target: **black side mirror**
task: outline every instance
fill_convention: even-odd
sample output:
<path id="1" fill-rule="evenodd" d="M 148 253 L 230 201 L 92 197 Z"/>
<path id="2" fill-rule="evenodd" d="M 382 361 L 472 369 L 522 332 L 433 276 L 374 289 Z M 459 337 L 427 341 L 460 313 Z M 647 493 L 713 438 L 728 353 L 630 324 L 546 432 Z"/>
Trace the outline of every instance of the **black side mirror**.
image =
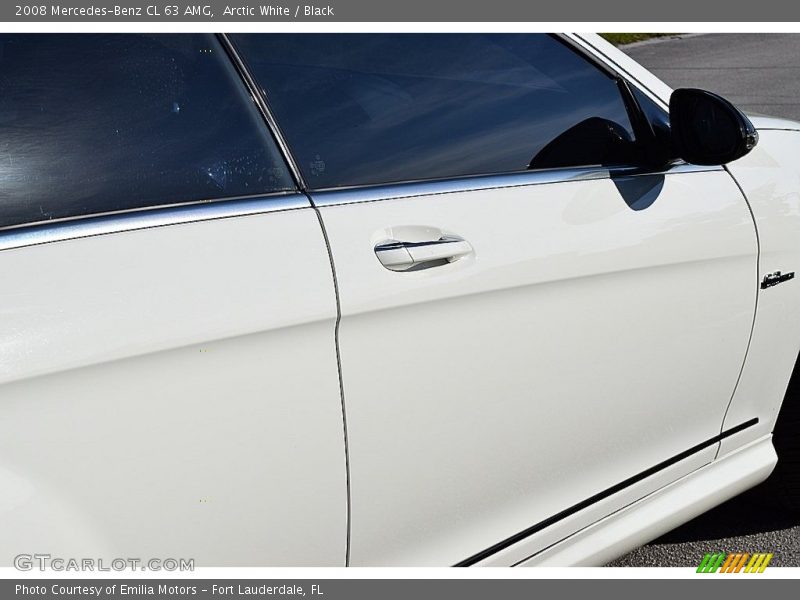
<path id="1" fill-rule="evenodd" d="M 670 123 L 673 146 L 678 157 L 689 163 L 700 165 L 722 165 L 735 160 L 747 154 L 758 143 L 758 134 L 750 120 L 730 102 L 715 94 L 704 90 L 683 88 L 675 90 L 671 96 L 669 104 Z"/>

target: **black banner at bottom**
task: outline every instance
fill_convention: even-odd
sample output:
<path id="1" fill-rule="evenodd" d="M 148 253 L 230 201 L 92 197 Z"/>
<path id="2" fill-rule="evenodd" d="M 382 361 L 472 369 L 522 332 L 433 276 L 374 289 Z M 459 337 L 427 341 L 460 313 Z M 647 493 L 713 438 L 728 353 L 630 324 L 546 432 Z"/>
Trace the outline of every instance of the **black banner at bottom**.
<path id="1" fill-rule="evenodd" d="M 709 593 L 725 595 L 726 600 L 753 599 L 755 594 L 776 594 L 796 592 L 796 581 L 789 579 L 711 575 L 698 574 L 696 579 L 515 579 L 309 579 L 287 580 L 161 579 L 149 580 L 95 579 L 33 579 L 0 581 L 0 598 L 70 600 L 99 599 L 103 600 L 132 599 L 172 600 L 194 598 L 199 600 L 271 598 L 291 599 L 304 598 L 323 600 L 356 600 L 360 599 L 403 600 L 449 599 L 454 600 L 498 600 L 502 598 L 534 598 L 567 595 L 571 598 L 638 597 L 650 600 L 666 600 L 708 597 Z"/>

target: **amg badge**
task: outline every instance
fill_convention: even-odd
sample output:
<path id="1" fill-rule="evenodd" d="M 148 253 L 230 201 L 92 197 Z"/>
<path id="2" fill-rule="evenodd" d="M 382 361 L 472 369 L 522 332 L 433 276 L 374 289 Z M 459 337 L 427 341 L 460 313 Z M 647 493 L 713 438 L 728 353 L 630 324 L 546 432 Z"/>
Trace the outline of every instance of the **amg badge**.
<path id="1" fill-rule="evenodd" d="M 792 272 L 782 274 L 780 270 L 770 274 L 765 275 L 765 276 L 761 283 L 761 289 L 766 289 L 792 279 L 793 279 L 796 273 Z"/>

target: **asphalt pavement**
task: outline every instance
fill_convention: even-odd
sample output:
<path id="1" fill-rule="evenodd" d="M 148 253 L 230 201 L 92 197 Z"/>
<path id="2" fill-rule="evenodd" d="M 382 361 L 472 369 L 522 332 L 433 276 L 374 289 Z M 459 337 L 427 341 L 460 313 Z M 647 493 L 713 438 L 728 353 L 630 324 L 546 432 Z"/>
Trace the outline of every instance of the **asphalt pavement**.
<path id="1" fill-rule="evenodd" d="M 697 87 L 717 93 L 728 99 L 746 112 L 783 117 L 800 120 L 800 34 L 704 34 L 652 40 L 629 45 L 621 48 L 672 87 Z"/>
<path id="2" fill-rule="evenodd" d="M 622 49 L 673 87 L 698 87 L 721 94 L 745 111 L 800 120 L 800 34 L 706 34 L 633 44 Z M 697 566 L 706 552 L 771 552 L 775 555 L 769 566 L 800 566 L 800 515 L 767 504 L 762 490 L 757 489 L 730 501 L 656 540 L 613 562 L 610 566 Z"/>
<path id="3" fill-rule="evenodd" d="M 757 489 L 735 498 L 646 545 L 639 548 L 613 562 L 608 566 L 629 567 L 697 567 L 705 553 L 768 552 L 775 554 L 769 567 L 800 567 L 800 516 L 768 504 L 761 489 Z"/>

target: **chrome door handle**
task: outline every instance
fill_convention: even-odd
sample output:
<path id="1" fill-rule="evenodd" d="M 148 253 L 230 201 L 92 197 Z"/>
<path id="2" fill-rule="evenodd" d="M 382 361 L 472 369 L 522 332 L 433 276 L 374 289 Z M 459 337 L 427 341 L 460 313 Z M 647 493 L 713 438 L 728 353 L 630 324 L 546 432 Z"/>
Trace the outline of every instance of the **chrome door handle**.
<path id="1" fill-rule="evenodd" d="M 472 247 L 468 242 L 455 236 L 444 236 L 436 240 L 417 242 L 406 242 L 395 240 L 388 240 L 375 246 L 374 251 L 382 265 L 388 269 L 395 271 L 403 271 L 426 268 L 443 265 L 464 257 L 472 253 Z"/>

